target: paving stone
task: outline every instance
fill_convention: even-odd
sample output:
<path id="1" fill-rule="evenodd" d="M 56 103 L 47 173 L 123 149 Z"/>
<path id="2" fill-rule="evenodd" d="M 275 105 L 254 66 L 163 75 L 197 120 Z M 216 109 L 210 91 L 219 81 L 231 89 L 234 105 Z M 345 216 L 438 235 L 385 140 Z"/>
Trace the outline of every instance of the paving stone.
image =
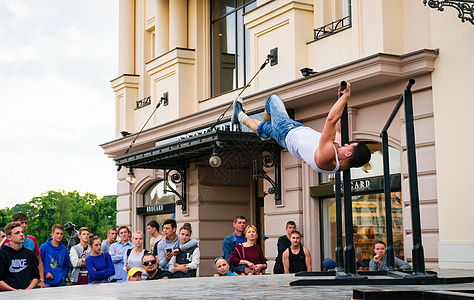
<path id="1" fill-rule="evenodd" d="M 296 277 L 292 275 L 263 275 L 259 276 L 219 277 L 207 277 L 134 282 L 99 284 L 101 285 L 72 286 L 14 292 L 0 292 L 0 299 L 58 299 L 62 300 L 73 299 L 130 299 L 134 298 L 145 299 L 276 299 L 352 299 L 353 289 L 390 290 L 405 290 L 409 289 L 418 290 L 456 290 L 469 289 L 474 290 L 474 284 L 431 285 L 417 286 L 371 286 L 367 285 L 335 286 L 308 286 L 298 287 L 289 285 L 290 282 L 300 279 L 315 279 L 315 277 Z M 474 276 L 474 271 L 452 270 L 439 271 L 440 276 Z M 331 279 L 334 277 L 317 277 L 321 279 Z"/>

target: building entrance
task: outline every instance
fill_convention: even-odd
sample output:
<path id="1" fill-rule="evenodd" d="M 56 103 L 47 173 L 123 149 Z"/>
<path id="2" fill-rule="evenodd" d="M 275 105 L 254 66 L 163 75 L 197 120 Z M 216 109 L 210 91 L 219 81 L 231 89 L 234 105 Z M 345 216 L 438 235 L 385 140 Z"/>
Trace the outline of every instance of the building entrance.
<path id="1" fill-rule="evenodd" d="M 146 229 L 149 222 L 153 220 L 158 222 L 161 231 L 163 222 L 167 219 L 175 219 L 175 211 L 176 207 L 175 202 L 175 195 L 169 192 L 164 194 L 164 181 L 158 181 L 148 188 L 143 195 L 143 207 L 137 207 L 137 214 L 143 215 L 143 225 L 145 237 L 145 242 L 144 246 L 147 250 L 150 246 L 150 235 Z"/>
<path id="2" fill-rule="evenodd" d="M 353 209 L 353 226 L 354 246 L 356 250 L 356 260 L 358 270 L 369 271 L 369 262 L 373 255 L 374 240 L 386 241 L 385 212 L 385 202 L 383 193 L 374 193 L 372 194 L 365 194 L 352 197 Z M 335 251 L 337 238 L 336 235 L 336 223 L 335 198 L 327 198 L 322 200 L 321 210 L 323 218 L 322 222 L 323 238 L 322 242 L 324 258 L 328 257 L 336 260 Z M 393 239 L 395 256 L 404 260 L 403 222 L 401 196 L 401 192 L 391 192 L 392 205 Z M 345 239 L 345 231 L 343 226 L 343 242 Z"/>

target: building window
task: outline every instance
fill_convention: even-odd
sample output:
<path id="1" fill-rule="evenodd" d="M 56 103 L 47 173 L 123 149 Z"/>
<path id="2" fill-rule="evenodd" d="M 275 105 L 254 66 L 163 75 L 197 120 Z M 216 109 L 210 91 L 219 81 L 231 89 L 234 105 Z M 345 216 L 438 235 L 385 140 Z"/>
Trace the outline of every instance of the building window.
<path id="1" fill-rule="evenodd" d="M 324 7 L 319 13 L 323 14 L 322 19 L 325 25 L 318 28 L 314 29 L 314 39 L 318 40 L 343 30 L 351 27 L 351 0 L 338 0 L 328 1 L 324 0 Z"/>
<path id="2" fill-rule="evenodd" d="M 249 31 L 243 23 L 243 14 L 248 12 L 255 8 L 258 3 L 254 0 L 211 0 L 211 67 L 212 71 L 211 90 L 212 96 L 218 95 L 244 86 L 250 78 L 249 41 Z"/>
<path id="3" fill-rule="evenodd" d="M 175 219 L 175 201 L 176 203 L 175 195 L 171 193 L 164 193 L 164 181 L 159 181 L 147 189 L 143 195 L 143 207 L 136 208 L 139 215 L 143 215 L 144 225 L 143 225 L 145 236 L 145 241 L 144 248 L 148 249 L 149 247 L 150 236 L 146 229 L 147 225 L 150 221 L 154 220 L 158 222 L 161 230 L 163 222 L 167 219 Z"/>

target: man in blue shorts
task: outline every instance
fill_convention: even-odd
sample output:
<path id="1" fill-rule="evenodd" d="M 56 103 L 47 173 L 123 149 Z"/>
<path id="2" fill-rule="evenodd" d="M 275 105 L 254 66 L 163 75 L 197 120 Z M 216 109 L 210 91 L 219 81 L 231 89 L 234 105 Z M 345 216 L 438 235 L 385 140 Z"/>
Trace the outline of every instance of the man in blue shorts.
<path id="1" fill-rule="evenodd" d="M 338 99 L 329 112 L 322 132 L 318 132 L 308 127 L 304 126 L 300 123 L 289 118 L 288 114 L 281 98 L 276 95 L 272 95 L 266 100 L 263 121 L 260 121 L 247 116 L 243 110 L 240 98 L 234 99 L 234 109 L 232 117 L 232 123 L 237 124 L 242 123 L 248 127 L 262 139 L 274 138 L 283 148 L 287 149 L 295 158 L 302 159 L 312 167 L 315 171 L 325 173 L 334 173 L 346 170 L 352 167 L 360 167 L 370 161 L 371 153 L 365 143 L 361 142 L 340 146 L 340 127 L 338 123 L 342 115 L 345 106 L 351 94 L 351 86 L 347 82 L 347 87 L 343 90 L 338 92 L 343 95 Z"/>

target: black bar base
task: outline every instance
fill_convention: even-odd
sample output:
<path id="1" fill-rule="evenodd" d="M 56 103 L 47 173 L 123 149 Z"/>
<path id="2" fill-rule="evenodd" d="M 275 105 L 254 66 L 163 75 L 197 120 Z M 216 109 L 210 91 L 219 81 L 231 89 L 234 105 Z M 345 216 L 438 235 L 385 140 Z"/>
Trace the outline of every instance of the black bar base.
<path id="1" fill-rule="evenodd" d="M 446 284 L 469 283 L 474 282 L 474 277 L 465 277 L 445 278 L 431 277 L 427 276 L 422 278 L 375 278 L 356 279 L 352 277 L 342 278 L 336 279 L 302 279 L 290 282 L 290 286 L 312 286 L 335 285 L 427 285 Z"/>
<path id="2" fill-rule="evenodd" d="M 335 271 L 331 271 L 323 272 L 325 271 L 317 272 L 312 272 L 302 271 L 297 273 L 294 275 L 298 277 L 301 276 L 336 276 L 336 272 Z"/>
<path id="3" fill-rule="evenodd" d="M 449 300 L 474 299 L 474 290 L 471 289 L 467 290 L 455 290 L 451 291 L 447 290 L 429 290 L 425 291 L 419 290 L 391 290 L 358 289 L 354 289 L 353 294 L 353 299 L 375 300 L 379 299 L 390 300 L 397 300 L 401 299 L 406 300 L 435 300 L 444 299 Z"/>
<path id="4" fill-rule="evenodd" d="M 420 273 L 408 273 L 408 271 L 390 271 L 382 270 L 380 271 L 371 271 L 359 272 L 356 274 L 350 274 L 336 273 L 335 277 L 331 279 L 302 279 L 290 282 L 290 286 L 333 285 L 427 285 L 446 284 L 469 283 L 474 282 L 474 277 L 438 277 L 436 272 Z M 296 276 L 332 276 L 335 272 L 301 272 L 296 274 Z M 313 273 L 317 273 L 319 275 L 312 275 Z M 371 278 L 366 277 L 371 275 Z"/>
<path id="5" fill-rule="evenodd" d="M 367 278 L 367 276 L 356 274 L 348 273 L 344 273 L 340 275 L 336 275 L 334 279 L 337 281 L 338 280 L 345 280 L 349 281 L 362 280 L 366 280 Z"/>
<path id="6" fill-rule="evenodd" d="M 409 274 L 404 276 L 404 278 L 409 279 L 425 279 L 434 278 L 438 278 L 437 275 L 432 274 L 420 273 L 412 273 L 414 274 Z"/>

